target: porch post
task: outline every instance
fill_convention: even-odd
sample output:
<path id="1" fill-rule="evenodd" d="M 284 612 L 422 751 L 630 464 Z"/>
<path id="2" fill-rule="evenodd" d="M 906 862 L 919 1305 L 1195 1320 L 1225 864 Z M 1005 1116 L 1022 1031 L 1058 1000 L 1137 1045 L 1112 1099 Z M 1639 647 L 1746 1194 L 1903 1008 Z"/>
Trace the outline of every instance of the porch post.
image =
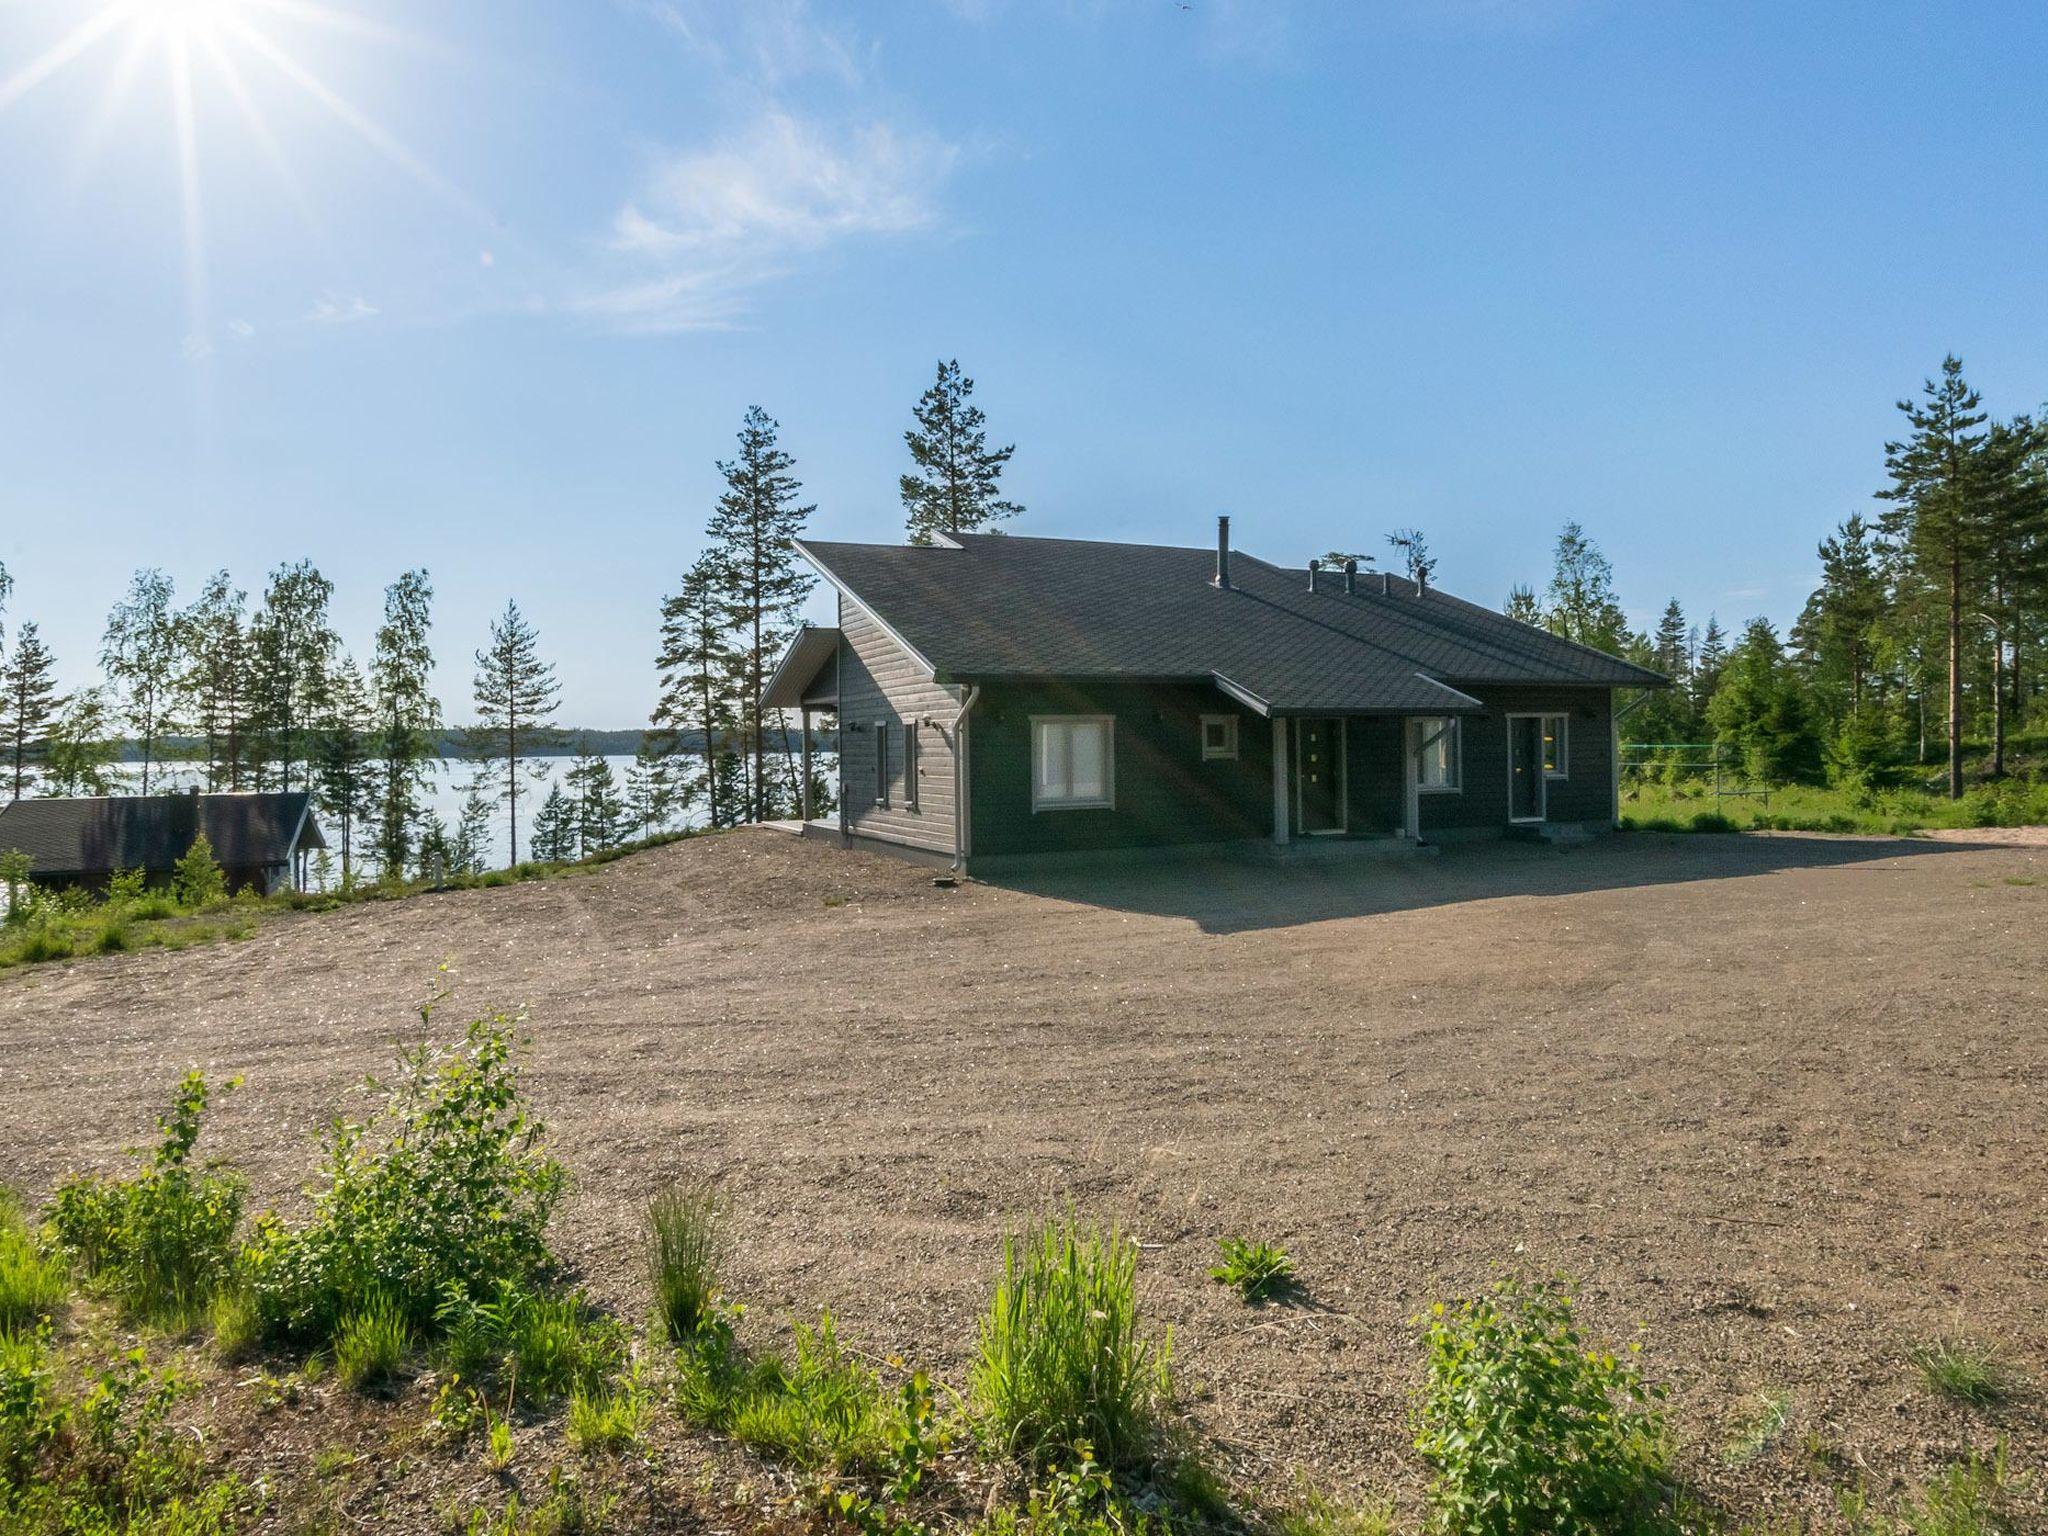
<path id="1" fill-rule="evenodd" d="M 1403 832 L 1408 839 L 1419 841 L 1419 802 L 1418 748 L 1415 723 L 1411 718 L 1403 717 L 1399 721 L 1403 768 L 1404 818 Z"/>
<path id="2" fill-rule="evenodd" d="M 812 715 L 808 705 L 800 708 L 801 724 L 800 740 L 801 747 L 800 820 L 807 824 L 813 819 L 812 749 Z"/>
<path id="3" fill-rule="evenodd" d="M 1275 844 L 1286 844 L 1289 840 L 1288 745 L 1288 727 L 1285 717 L 1274 716 L 1272 720 L 1272 760 L 1273 824 L 1272 839 Z"/>

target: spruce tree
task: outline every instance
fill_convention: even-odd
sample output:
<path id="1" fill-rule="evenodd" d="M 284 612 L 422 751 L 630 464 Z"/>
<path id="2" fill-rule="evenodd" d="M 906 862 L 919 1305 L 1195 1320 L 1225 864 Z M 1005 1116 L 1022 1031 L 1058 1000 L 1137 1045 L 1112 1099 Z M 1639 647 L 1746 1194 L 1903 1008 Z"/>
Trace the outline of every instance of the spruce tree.
<path id="1" fill-rule="evenodd" d="M 1974 611 L 1981 592 L 1985 535 L 1984 422 L 1980 396 L 1963 381 L 1961 361 L 1952 354 L 1944 359 L 1941 379 L 1925 381 L 1922 400 L 1896 402 L 1911 430 L 1904 439 L 1886 443 L 1886 464 L 1892 483 L 1877 496 L 1892 503 L 1881 520 L 1885 533 L 1897 543 L 1944 606 L 1947 662 L 1947 787 L 1951 799 L 1962 796 L 1964 615 Z"/>
<path id="2" fill-rule="evenodd" d="M 322 698 L 331 657 L 338 642 L 328 617 L 334 585 L 307 560 L 273 569 L 261 605 L 251 625 L 253 665 L 252 724 L 259 743 L 255 755 L 259 788 L 269 781 L 268 765 L 276 764 L 275 787 L 288 792 L 293 788 L 293 768 L 306 760 L 309 734 Z"/>
<path id="3" fill-rule="evenodd" d="M 111 610 L 102 641 L 101 664 L 110 684 L 118 690 L 124 720 L 141 755 L 140 792 L 150 794 L 152 773 L 160 753 L 161 738 L 173 729 L 179 693 L 181 650 L 179 628 L 171 607 L 173 592 L 171 579 L 158 569 L 137 570 L 126 595 Z"/>
<path id="4" fill-rule="evenodd" d="M 769 671 L 790 637 L 800 607 L 816 583 L 791 546 L 816 507 L 800 503 L 801 484 L 791 472 L 795 461 L 778 445 L 778 424 L 757 406 L 749 408 L 740 431 L 738 456 L 717 466 L 727 485 L 707 526 L 707 536 L 718 557 L 713 568 L 720 578 L 725 627 L 737 636 L 736 674 L 741 745 L 749 763 L 749 802 L 744 820 L 768 820 L 771 789 L 766 763 L 768 730 L 761 699 Z"/>
<path id="5" fill-rule="evenodd" d="M 534 822 L 531 853 L 536 862 L 563 863 L 574 859 L 577 830 L 575 806 L 558 785 L 551 785 Z"/>
<path id="6" fill-rule="evenodd" d="M 1817 690 L 1825 698 L 1839 698 L 1839 707 L 1830 711 L 1837 731 L 1848 721 L 1862 722 L 1871 677 L 1877 666 L 1880 627 L 1888 608 L 1880 552 L 1863 517 L 1852 513 L 1817 549 L 1822 571 L 1821 584 L 1810 597 L 1793 635 Z"/>
<path id="7" fill-rule="evenodd" d="M 425 569 L 408 571 L 386 589 L 384 619 L 377 632 L 369 682 L 374 696 L 377 769 L 379 775 L 376 843 L 380 860 L 386 868 L 403 870 L 410 858 L 413 833 L 434 777 L 441 712 L 430 681 L 433 662 L 430 641 L 432 589 Z"/>
<path id="8" fill-rule="evenodd" d="M 506 805 L 510 867 L 519 864 L 517 809 L 521 776 L 544 777 L 545 764 L 530 764 L 531 753 L 554 739 L 551 718 L 560 698 L 554 665 L 539 658 L 537 633 L 520 613 L 515 602 L 509 602 L 503 615 L 492 623 L 487 645 L 476 652 L 473 698 L 478 723 L 471 733 L 472 755 L 489 767 L 497 798 Z"/>
<path id="9" fill-rule="evenodd" d="M 21 799 L 34 779 L 33 770 L 48 757 L 53 729 L 63 702 L 55 685 L 53 655 L 41 640 L 37 624 L 30 622 L 21 625 L 11 653 L 0 667 L 0 750 L 4 750 L 11 799 Z"/>
<path id="10" fill-rule="evenodd" d="M 1509 618 L 1530 626 L 1540 628 L 1545 627 L 1545 618 L 1539 601 L 1531 587 L 1518 583 L 1511 587 L 1504 605 L 1503 612 Z"/>
<path id="11" fill-rule="evenodd" d="M 1733 748 L 1750 781 L 1763 784 L 1803 783 L 1818 780 L 1822 766 L 1822 747 L 1796 679 L 1784 662 L 1783 650 L 1774 628 L 1763 617 L 1751 620 L 1739 645 L 1730 654 L 1708 714 L 1719 744 Z"/>
<path id="12" fill-rule="evenodd" d="M 1728 656 L 1726 642 L 1716 615 L 1710 613 L 1706 628 L 1700 640 L 1690 673 L 1690 690 L 1693 715 L 1696 720 L 1705 720 Z"/>
<path id="13" fill-rule="evenodd" d="M 208 790 L 240 790 L 248 747 L 248 730 L 253 674 L 253 652 L 245 611 L 246 594 L 234 587 L 228 572 L 222 569 L 207 580 L 198 599 L 178 616 L 182 658 L 180 688 L 188 703 L 191 722 L 202 739 Z"/>
<path id="14" fill-rule="evenodd" d="M 326 677 L 310 737 L 310 775 L 316 805 L 334 824 L 338 833 L 343 888 L 353 885 L 353 850 L 367 822 L 374 816 L 378 803 L 373 740 L 374 721 L 369 693 L 355 664 L 344 658 Z M 383 873 L 400 878 L 404 865 L 383 864 Z"/>
<path id="15" fill-rule="evenodd" d="M 473 781 L 467 788 L 453 838 L 450 866 L 459 874 L 470 876 L 482 874 L 487 867 L 492 803 L 480 783 Z"/>
<path id="16" fill-rule="evenodd" d="M 1000 476 L 1014 452 L 1014 444 L 997 449 L 988 448 L 985 414 L 970 402 L 975 382 L 964 375 L 957 360 L 938 362 L 934 384 L 921 396 L 913 412 L 916 425 L 904 435 L 916 469 L 900 478 L 900 495 L 907 514 L 907 530 L 912 544 L 930 545 L 934 534 L 983 531 L 996 522 L 1020 514 L 1025 508 L 1000 496 Z"/>
<path id="17" fill-rule="evenodd" d="M 612 849 L 622 841 L 625 810 L 610 763 L 592 750 L 587 736 L 579 744 L 579 752 L 565 777 L 574 809 L 574 822 L 577 856 L 586 857 Z"/>
<path id="18" fill-rule="evenodd" d="M 1984 447 L 1985 481 L 1983 540 L 1986 593 L 1985 615 L 1991 630 L 1992 775 L 2005 773 L 2008 720 L 2016 724 L 2022 695 L 2016 685 L 2008 692 L 2008 676 L 2018 678 L 2023 640 L 2031 617 L 2037 616 L 2034 600 L 2048 582 L 2048 477 L 2042 474 L 2042 460 L 2048 456 L 2048 430 L 2024 415 L 2009 423 L 1992 423 Z"/>

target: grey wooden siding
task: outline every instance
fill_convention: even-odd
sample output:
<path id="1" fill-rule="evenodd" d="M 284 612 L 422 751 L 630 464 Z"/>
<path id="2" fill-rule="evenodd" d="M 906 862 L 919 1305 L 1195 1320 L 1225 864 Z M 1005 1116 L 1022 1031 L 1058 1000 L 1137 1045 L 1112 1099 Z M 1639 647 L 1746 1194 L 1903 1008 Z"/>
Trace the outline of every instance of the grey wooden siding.
<path id="1" fill-rule="evenodd" d="M 969 730 L 973 827 L 970 858 L 1196 843 L 1268 836 L 1271 829 L 1271 725 L 1208 686 L 1136 683 L 1076 678 L 986 685 L 976 705 Z M 1031 716 L 1106 713 L 1114 718 L 1114 807 L 1033 811 Z M 1203 714 L 1231 714 L 1239 717 L 1238 759 L 1203 760 L 1199 720 Z"/>
<path id="2" fill-rule="evenodd" d="M 1547 822 L 1605 822 L 1611 818 L 1612 769 L 1611 694 L 1606 688 L 1541 687 L 1511 688 L 1470 686 L 1463 689 L 1487 705 L 1485 714 L 1463 716 L 1463 788 L 1456 794 L 1425 793 L 1420 798 L 1420 824 L 1425 839 L 1434 831 L 1505 830 L 1509 821 L 1509 782 L 1507 717 L 1509 713 L 1562 713 L 1567 715 L 1566 778 L 1548 783 Z"/>
<path id="3" fill-rule="evenodd" d="M 857 605 L 839 598 L 839 668 L 840 784 L 847 830 L 856 834 L 949 854 L 955 851 L 954 719 L 960 706 L 956 691 L 924 678 L 916 663 Z M 916 724 L 918 780 L 915 809 L 906 804 L 902 727 L 908 722 Z M 876 804 L 878 724 L 887 734 L 891 783 L 888 806 Z"/>

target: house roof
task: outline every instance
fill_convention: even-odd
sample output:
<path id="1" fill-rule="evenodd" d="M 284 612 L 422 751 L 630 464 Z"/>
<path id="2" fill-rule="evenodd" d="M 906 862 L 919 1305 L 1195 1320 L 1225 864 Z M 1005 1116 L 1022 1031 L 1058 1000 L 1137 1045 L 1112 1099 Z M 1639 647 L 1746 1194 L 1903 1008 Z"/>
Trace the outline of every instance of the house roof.
<path id="1" fill-rule="evenodd" d="M 829 665 L 836 656 L 840 632 L 837 628 L 806 625 L 799 630 L 764 689 L 763 706 L 770 708 L 797 708 L 806 704 L 830 708 L 837 705 L 837 675 L 827 676 Z"/>
<path id="2" fill-rule="evenodd" d="M 1659 688 L 1667 679 L 1612 655 L 1573 643 L 1431 587 L 1423 592 L 1401 578 L 1361 574 L 1355 593 L 1345 594 L 1341 571 L 1325 570 L 1311 593 L 1306 568 L 1284 568 L 1232 551 L 1230 588 L 1214 585 L 1214 549 L 963 533 L 931 547 L 803 541 L 797 548 L 850 600 L 874 618 L 941 683 L 1028 676 L 1096 676 L 1167 680 L 1206 679 L 1264 714 L 1452 713 L 1481 707 L 1463 689 L 1471 685 L 1531 684 Z"/>
<path id="3" fill-rule="evenodd" d="M 326 847 L 306 791 L 228 794 L 173 793 L 145 796 L 22 799 L 0 808 L 0 850 L 17 849 L 30 856 L 32 873 L 47 876 L 92 876 L 135 867 L 154 872 L 169 871 L 191 847 L 198 831 L 204 829 L 217 862 L 227 868 L 284 865 L 296 849 Z"/>

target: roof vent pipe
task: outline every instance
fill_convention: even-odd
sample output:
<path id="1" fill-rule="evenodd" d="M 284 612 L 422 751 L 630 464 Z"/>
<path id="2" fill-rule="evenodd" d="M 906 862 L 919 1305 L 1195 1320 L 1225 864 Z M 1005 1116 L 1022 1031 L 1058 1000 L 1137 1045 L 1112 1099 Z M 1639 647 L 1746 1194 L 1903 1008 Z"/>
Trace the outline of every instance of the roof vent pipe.
<path id="1" fill-rule="evenodd" d="M 1344 592 L 1348 595 L 1356 595 L 1357 559 L 1346 559 L 1343 565 L 1344 581 Z"/>
<path id="2" fill-rule="evenodd" d="M 1389 595 L 1389 573 L 1383 570 L 1379 573 L 1381 577 L 1381 591 L 1380 595 L 1384 597 Z"/>
<path id="3" fill-rule="evenodd" d="M 1419 598 L 1427 594 L 1427 572 L 1419 569 L 1414 573 L 1415 595 Z"/>
<path id="4" fill-rule="evenodd" d="M 1232 585 L 1230 577 L 1230 520 L 1228 515 L 1219 515 L 1216 572 L 1214 583 L 1219 589 L 1229 589 Z"/>
<path id="5" fill-rule="evenodd" d="M 1308 589 L 1312 594 L 1318 590 L 1318 579 L 1321 567 L 1321 560 L 1311 559 L 1308 565 Z"/>

